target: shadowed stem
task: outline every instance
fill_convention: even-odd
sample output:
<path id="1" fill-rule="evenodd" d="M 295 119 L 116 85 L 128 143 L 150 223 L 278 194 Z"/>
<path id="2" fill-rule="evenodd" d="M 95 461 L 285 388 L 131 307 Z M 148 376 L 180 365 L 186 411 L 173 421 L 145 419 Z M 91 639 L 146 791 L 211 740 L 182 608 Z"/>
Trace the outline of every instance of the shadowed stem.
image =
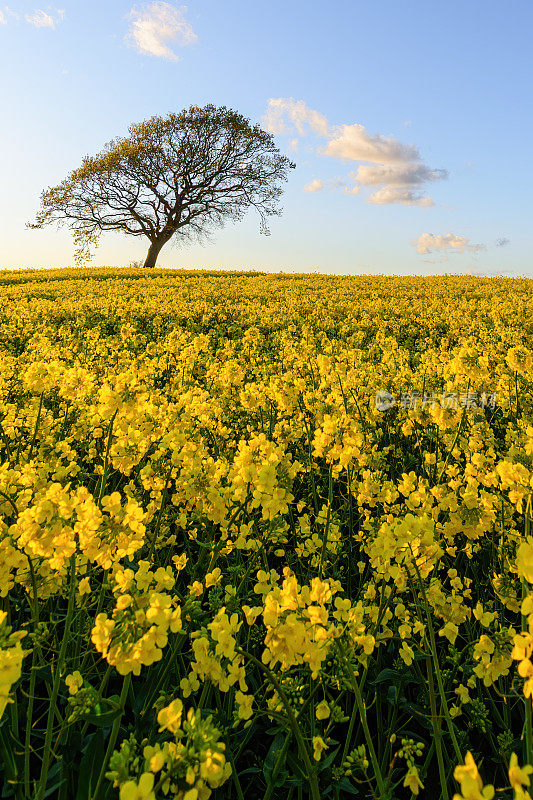
<path id="1" fill-rule="evenodd" d="M 76 562 L 76 553 L 70 557 L 69 598 L 65 626 L 55 671 L 49 710 L 48 714 L 41 772 L 35 800 L 43 800 L 50 763 L 50 755 L 53 731 L 53 723 L 55 715 L 57 699 L 61 677 L 64 666 L 69 637 L 70 629 L 74 613 L 76 590 L 76 580 L 75 576 Z"/>
<path id="2" fill-rule="evenodd" d="M 389 793 L 385 785 L 374 747 L 368 724 L 364 702 L 362 698 L 355 674 L 343 646 L 340 641 L 336 639 L 335 644 L 339 652 L 343 664 L 353 690 L 358 711 L 360 716 L 364 734 L 369 753 L 372 766 L 379 793 L 380 800 L 387 800 Z"/>
<path id="3" fill-rule="evenodd" d="M 120 727 L 128 693 L 131 682 L 131 672 L 124 677 L 121 693 L 119 700 L 120 712 L 114 721 L 106 751 L 95 789 L 91 796 L 91 800 L 96 800 L 103 783 L 110 758 L 114 750 Z"/>
<path id="4" fill-rule="evenodd" d="M 299 726 L 289 702 L 281 686 L 271 670 L 253 655 L 237 647 L 236 651 L 252 662 L 263 671 L 274 688 L 283 704 L 294 736 L 297 742 L 307 773 L 312 800 L 320 800 L 320 793 L 316 773 L 311 763 L 306 745 L 301 733 Z"/>

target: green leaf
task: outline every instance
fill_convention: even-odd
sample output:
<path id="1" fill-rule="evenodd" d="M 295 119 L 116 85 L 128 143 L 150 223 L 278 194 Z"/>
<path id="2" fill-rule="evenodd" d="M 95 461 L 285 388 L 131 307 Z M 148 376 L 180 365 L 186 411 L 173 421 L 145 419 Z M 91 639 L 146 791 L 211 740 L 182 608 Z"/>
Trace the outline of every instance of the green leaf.
<path id="1" fill-rule="evenodd" d="M 0 758 L 4 766 L 5 774 L 7 781 L 17 781 L 18 777 L 18 772 L 13 744 L 9 730 L 5 726 L 0 729 Z"/>
<path id="2" fill-rule="evenodd" d="M 307 782 L 308 778 L 302 768 L 301 763 L 302 763 L 300 758 L 296 759 L 289 750 L 287 754 L 287 762 L 293 770 L 296 775 L 305 782 Z"/>
<path id="3" fill-rule="evenodd" d="M 62 765 L 62 757 L 60 757 L 51 767 L 48 774 L 45 791 L 43 795 L 43 799 L 51 796 L 56 798 L 58 795 L 58 790 L 61 785 L 65 783 L 66 779 L 63 775 Z"/>
<path id="4" fill-rule="evenodd" d="M 263 773 L 267 783 L 270 783 L 272 774 L 278 753 L 282 748 L 285 740 L 285 736 L 279 732 L 275 737 L 264 760 Z M 276 782 L 276 786 L 280 785 Z"/>
<path id="5" fill-rule="evenodd" d="M 353 795 L 358 795 L 359 793 L 347 778 L 345 777 L 335 784 L 335 788 L 336 788 L 348 794 Z"/>
<path id="6" fill-rule="evenodd" d="M 59 777 L 56 781 L 49 785 L 49 781 L 47 781 L 47 787 L 45 792 L 42 799 L 52 796 L 56 798 L 58 793 L 57 791 L 64 782 L 65 782 L 66 778 Z"/>
<path id="7" fill-rule="evenodd" d="M 102 730 L 98 730 L 88 738 L 88 743 L 84 750 L 84 754 L 80 766 L 77 785 L 78 786 L 75 800 L 89 800 L 92 796 L 92 791 L 96 782 L 104 756 L 104 738 Z"/>
<path id="8" fill-rule="evenodd" d="M 341 747 L 337 747 L 325 758 L 323 762 L 319 762 L 318 769 L 318 773 L 326 769 L 331 765 L 335 758 L 340 748 Z"/>
<path id="9" fill-rule="evenodd" d="M 53 681 L 53 677 L 52 672 L 50 665 L 45 665 L 36 670 L 36 681 L 44 681 L 52 685 Z"/>
<path id="10" fill-rule="evenodd" d="M 111 726 L 116 718 L 121 715 L 121 709 L 100 713 L 96 713 L 92 712 L 84 715 L 80 718 L 100 728 L 106 728 Z"/>
<path id="11" fill-rule="evenodd" d="M 390 704 L 394 705 L 397 701 L 398 697 L 398 689 L 396 685 L 390 685 L 388 689 L 387 696 L 387 700 Z"/>
<path id="12" fill-rule="evenodd" d="M 122 712 L 119 703 L 119 695 L 113 695 L 95 706 L 93 710 L 82 715 L 82 719 L 95 725 L 103 728 L 110 727 L 114 721 Z"/>
<path id="13" fill-rule="evenodd" d="M 383 669 L 371 683 L 375 685 L 385 682 L 393 682 L 399 678 L 400 678 L 400 673 L 396 670 L 388 668 Z"/>
<path id="14" fill-rule="evenodd" d="M 277 774 L 273 780 L 273 771 L 280 752 L 286 746 L 287 736 L 283 733 L 279 733 L 275 736 L 264 762 L 263 773 L 269 787 L 272 783 L 275 788 L 279 788 L 284 785 L 289 776 L 289 772 L 284 768 L 284 763 L 281 764 Z"/>

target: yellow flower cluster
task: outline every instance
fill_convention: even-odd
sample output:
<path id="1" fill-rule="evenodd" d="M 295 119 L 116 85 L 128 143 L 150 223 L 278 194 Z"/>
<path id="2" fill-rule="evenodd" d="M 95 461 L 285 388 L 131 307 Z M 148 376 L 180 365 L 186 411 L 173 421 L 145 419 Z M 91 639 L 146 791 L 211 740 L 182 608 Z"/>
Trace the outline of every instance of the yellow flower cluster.
<path id="1" fill-rule="evenodd" d="M 100 776 L 112 773 L 119 800 L 173 796 L 181 800 L 204 800 L 214 788 L 224 797 L 266 792 L 253 782 L 267 780 L 272 794 L 296 783 L 314 799 L 323 791 L 380 794 L 385 787 L 444 797 L 439 759 L 477 748 L 480 732 L 494 762 L 509 756 L 533 697 L 533 330 L 531 281 L 445 276 L 430 278 L 301 276 L 124 270 L 2 272 L 0 308 L 0 590 L 0 711 L 8 704 L 14 737 L 28 753 L 9 777 L 20 795 L 50 796 L 59 770 L 51 766 L 69 742 L 99 751 L 91 726 L 101 726 L 116 751 Z M 426 741 L 430 722 L 435 743 L 424 766 L 396 761 L 385 725 L 407 725 Z M 462 798 L 489 798 L 471 755 L 456 771 Z M 528 799 L 530 769 L 511 759 L 510 780 L 517 798 Z M 223 752 L 247 780 L 225 786 L 230 771 Z M 213 733 L 199 712 L 208 707 L 224 734 Z M 19 641 L 26 630 L 33 652 L 26 660 Z M 6 635 L 6 619 L 14 620 L 21 633 Z M 525 698 L 514 698 L 517 676 L 522 679 Z M 385 409 L 375 401 L 387 392 L 393 398 Z M 136 744 L 120 739 L 131 724 Z M 69 777 L 62 794 L 76 793 Z M 182 710 L 186 697 L 197 712 Z M 250 749 L 261 763 L 248 764 Z M 533 731 L 523 746 L 533 750 Z"/>
<path id="2" fill-rule="evenodd" d="M 456 781 L 460 783 L 461 794 L 455 794 L 452 800 L 493 800 L 495 792 L 493 785 L 488 785 L 484 786 L 471 752 L 467 752 L 464 765 L 457 765 L 454 771 L 454 777 Z"/>
<path id="3" fill-rule="evenodd" d="M 241 502 L 245 500 L 248 492 L 252 492 L 251 508 L 261 508 L 263 518 L 271 520 L 279 514 L 288 513 L 288 504 L 295 498 L 286 488 L 294 478 L 301 466 L 297 463 L 293 464 L 283 449 L 267 439 L 266 434 L 262 433 L 245 442 L 240 442 L 229 477 L 233 486 L 233 498 Z"/>
<path id="4" fill-rule="evenodd" d="M 151 571 L 149 562 L 141 560 L 136 574 L 130 569 L 119 569 L 114 576 L 116 603 L 110 618 L 104 613 L 97 614 L 90 640 L 110 665 L 114 666 L 122 676 L 131 672 L 139 676 L 142 666 L 149 666 L 162 658 L 162 651 L 167 645 L 169 632 L 176 633 L 181 630 L 181 607 L 176 596 L 159 589 L 174 586 L 174 578 L 170 568 Z"/>
<path id="5" fill-rule="evenodd" d="M 297 664 L 308 663 L 312 677 L 316 678 L 336 634 L 336 625 L 329 620 L 329 606 L 338 587 L 318 578 L 313 579 L 310 586 L 300 587 L 294 575 L 286 568 L 282 585 L 269 592 L 264 598 L 263 621 L 266 629 L 265 648 L 262 658 L 263 662 L 272 666 L 279 662 L 282 670 L 286 670 Z"/>
<path id="6" fill-rule="evenodd" d="M 494 785 L 484 785 L 476 764 L 471 752 L 467 752 L 464 764 L 456 766 L 454 773 L 455 780 L 460 783 L 461 793 L 453 796 L 452 800 L 492 800 L 495 795 Z M 509 783 L 514 792 L 514 800 L 531 800 L 531 794 L 523 787 L 529 787 L 531 781 L 530 776 L 533 772 L 533 766 L 529 764 L 519 767 L 517 755 L 512 752 L 508 767 Z"/>
<path id="7" fill-rule="evenodd" d="M 144 744 L 141 755 L 136 755 L 137 745 L 135 738 L 131 737 L 123 743 L 120 751 L 114 753 L 110 763 L 111 769 L 108 776 L 119 789 L 119 800 L 155 800 L 155 788 L 175 800 L 208 800 L 213 790 L 223 785 L 231 775 L 231 768 L 224 755 L 225 745 L 220 739 L 220 732 L 211 724 L 211 716 L 203 720 L 200 712 L 196 712 L 191 708 L 184 717 L 182 701 L 178 698 L 158 711 L 157 719 L 160 733 L 171 735 L 171 739 L 155 745 Z M 142 770 L 140 775 L 130 777 L 130 770 L 132 766 Z"/>
<path id="8" fill-rule="evenodd" d="M 184 697 L 188 697 L 202 682 L 208 680 L 223 692 L 227 692 L 238 682 L 239 688 L 235 695 L 239 718 L 248 719 L 252 714 L 253 696 L 244 694 L 248 689 L 243 658 L 236 650 L 237 642 L 236 637 L 242 625 L 236 612 L 229 616 L 223 606 L 204 630 L 191 633 L 193 654 L 193 659 L 190 663 L 191 670 L 188 676 L 182 679 L 180 685 Z"/>
<path id="9" fill-rule="evenodd" d="M 21 639 L 26 635 L 26 631 L 12 632 L 11 627 L 7 623 L 7 613 L 4 611 L 0 611 L 0 719 L 8 703 L 12 701 L 10 694 L 10 689 L 19 679 L 21 675 L 22 665 L 22 661 L 25 654 L 20 643 Z"/>
<path id="10" fill-rule="evenodd" d="M 402 519 L 394 519 L 381 525 L 367 550 L 373 572 L 387 580 L 393 581 L 401 592 L 405 588 L 410 575 L 414 578 L 417 573 L 423 578 L 428 578 L 443 551 L 435 537 L 435 527 L 433 519 L 425 515 L 414 516 L 411 512 Z"/>

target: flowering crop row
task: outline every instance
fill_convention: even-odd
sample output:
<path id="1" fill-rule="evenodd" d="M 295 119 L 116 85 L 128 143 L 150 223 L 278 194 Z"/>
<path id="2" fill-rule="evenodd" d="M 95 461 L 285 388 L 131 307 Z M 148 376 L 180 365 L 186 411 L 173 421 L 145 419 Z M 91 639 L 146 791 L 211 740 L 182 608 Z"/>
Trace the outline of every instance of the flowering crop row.
<path id="1" fill-rule="evenodd" d="M 175 800 L 303 798 L 485 798 L 527 799 L 533 764 L 533 340 L 533 283 L 525 279 L 340 277 L 121 270 L 0 272 L 0 773 L 4 797 L 70 800 Z M 398 398 L 410 393 L 432 398 L 432 403 L 376 406 L 377 392 Z M 494 397 L 490 404 L 440 402 L 449 395 Z"/>

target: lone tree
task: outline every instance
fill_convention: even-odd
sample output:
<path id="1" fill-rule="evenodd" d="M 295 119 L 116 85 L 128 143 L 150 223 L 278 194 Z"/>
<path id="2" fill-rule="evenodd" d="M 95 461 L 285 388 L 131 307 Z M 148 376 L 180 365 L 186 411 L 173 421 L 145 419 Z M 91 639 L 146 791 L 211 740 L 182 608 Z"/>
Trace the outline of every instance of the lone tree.
<path id="1" fill-rule="evenodd" d="M 69 174 L 58 186 L 46 189 L 41 195 L 41 207 L 34 222 L 26 223 L 29 228 L 39 228 L 52 223 L 68 226 L 73 231 L 76 262 L 80 264 L 89 257 L 102 232 L 116 230 L 134 236 L 146 236 L 150 242 L 144 266 L 154 267 L 161 248 L 173 237 L 182 241 L 205 236 L 213 227 L 221 227 L 227 219 L 240 220 L 248 208 L 254 207 L 260 215 L 260 231 L 268 234 L 267 216 L 281 214 L 277 202 L 282 192 L 281 184 L 295 165 L 278 151 L 271 135 L 233 110 L 209 104 L 202 108 L 194 106 L 166 117 L 155 116 L 139 124 L 129 125 L 129 137 L 113 139 L 94 157 L 85 157 L 80 167 Z"/>

